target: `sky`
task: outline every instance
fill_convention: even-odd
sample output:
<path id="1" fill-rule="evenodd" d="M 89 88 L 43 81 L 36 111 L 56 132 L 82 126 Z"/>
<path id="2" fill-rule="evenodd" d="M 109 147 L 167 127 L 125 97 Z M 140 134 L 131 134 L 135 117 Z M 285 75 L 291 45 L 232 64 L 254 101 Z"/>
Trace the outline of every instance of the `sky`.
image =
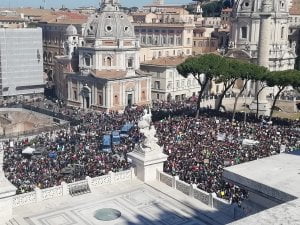
<path id="1" fill-rule="evenodd" d="M 99 1 L 101 0 L 45 0 L 46 2 L 46 8 L 52 8 L 50 7 L 56 8 L 60 7 L 63 5 L 68 8 L 75 8 L 79 6 L 94 6 L 98 7 L 99 5 Z M 0 8 L 17 7 L 38 7 L 43 4 L 43 0 L 0 0 Z M 154 0 L 120 0 L 122 6 L 130 7 L 133 6 L 137 6 L 139 7 L 150 3 Z M 191 2 L 191 0 L 165 0 L 166 5 L 167 4 L 185 4 Z"/>

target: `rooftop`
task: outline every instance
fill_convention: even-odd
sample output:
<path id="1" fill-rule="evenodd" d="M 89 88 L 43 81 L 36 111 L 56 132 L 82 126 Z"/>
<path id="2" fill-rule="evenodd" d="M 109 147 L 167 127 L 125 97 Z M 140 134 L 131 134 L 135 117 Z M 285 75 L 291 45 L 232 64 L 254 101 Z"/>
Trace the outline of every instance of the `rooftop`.
<path id="1" fill-rule="evenodd" d="M 300 197 L 300 159 L 300 151 L 298 155 L 290 153 L 291 154 L 285 153 L 266 158 L 260 159 L 230 167 L 229 167 L 224 170 L 230 172 L 239 176 L 247 178 L 247 179 L 264 185 L 270 187 L 298 198 Z"/>
<path id="2" fill-rule="evenodd" d="M 277 199 L 284 203 L 247 217 L 241 220 L 232 223 L 232 225 L 245 225 L 256 224 L 258 220 L 260 225 L 267 225 L 271 224 L 276 225 L 283 224 L 300 225 L 300 216 L 299 212 L 300 206 L 300 161 L 300 151 L 290 153 L 285 153 L 266 158 L 261 159 L 226 168 L 225 168 L 223 176 L 227 179 L 229 179 L 242 186 L 246 186 L 248 188 Z"/>
<path id="3" fill-rule="evenodd" d="M 59 11 L 31 8 L 19 8 L 14 10 L 20 14 L 24 14 L 24 16 L 29 17 L 35 17 L 36 19 L 37 20 L 41 22 L 54 23 L 76 24 L 81 24 L 86 22 L 88 18 L 88 16 L 77 12 Z"/>
<path id="4" fill-rule="evenodd" d="M 141 65 L 158 66 L 168 67 L 172 66 L 176 66 L 184 62 L 188 57 L 189 56 L 179 56 L 177 57 L 169 57 L 159 58 L 148 61 L 142 62 Z"/>
<path id="5" fill-rule="evenodd" d="M 0 21 L 8 21 L 21 22 L 25 22 L 25 19 L 22 18 L 18 16 L 4 16 L 0 15 Z"/>

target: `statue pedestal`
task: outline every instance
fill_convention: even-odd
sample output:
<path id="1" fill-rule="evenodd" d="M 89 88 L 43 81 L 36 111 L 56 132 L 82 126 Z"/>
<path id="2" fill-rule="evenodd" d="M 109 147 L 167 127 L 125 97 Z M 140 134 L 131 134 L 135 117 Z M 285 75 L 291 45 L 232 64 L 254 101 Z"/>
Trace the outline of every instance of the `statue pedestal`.
<path id="1" fill-rule="evenodd" d="M 135 169 L 135 174 L 137 178 L 144 182 L 146 182 L 156 180 L 156 171 L 163 171 L 163 163 L 167 160 L 168 156 L 166 154 L 162 153 L 162 147 L 156 149 L 152 151 L 144 151 L 143 147 L 139 146 L 137 146 L 135 150 L 132 152 L 128 154 L 128 158 L 132 160 L 132 164 L 134 165 Z"/>
<path id="2" fill-rule="evenodd" d="M 5 225 L 5 222 L 7 222 L 11 219 L 12 219 L 13 199 L 12 199 L 15 194 L 16 196 L 16 192 L 17 188 L 8 181 L 4 176 L 4 174 L 0 174 L 0 222 L 3 222 Z"/>

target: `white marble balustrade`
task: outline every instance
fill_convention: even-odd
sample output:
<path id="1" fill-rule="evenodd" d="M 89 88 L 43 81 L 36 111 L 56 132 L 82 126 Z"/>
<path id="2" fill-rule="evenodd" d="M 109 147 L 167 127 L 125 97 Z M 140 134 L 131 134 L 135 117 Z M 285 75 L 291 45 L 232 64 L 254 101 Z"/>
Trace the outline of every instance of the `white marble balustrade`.
<path id="1" fill-rule="evenodd" d="M 63 182 L 61 185 L 49 188 L 43 189 L 36 188 L 34 191 L 27 193 L 16 195 L 13 198 L 13 208 L 17 207 L 52 199 L 58 198 L 64 196 L 69 195 L 69 190 L 70 188 L 83 185 L 88 184 L 91 190 L 100 186 L 105 185 L 126 181 L 131 181 L 134 177 L 134 171 L 132 167 L 130 170 L 122 171 L 114 173 L 115 172 L 111 172 L 107 175 L 92 178 L 88 177 L 84 180 L 79 181 L 67 184 Z"/>

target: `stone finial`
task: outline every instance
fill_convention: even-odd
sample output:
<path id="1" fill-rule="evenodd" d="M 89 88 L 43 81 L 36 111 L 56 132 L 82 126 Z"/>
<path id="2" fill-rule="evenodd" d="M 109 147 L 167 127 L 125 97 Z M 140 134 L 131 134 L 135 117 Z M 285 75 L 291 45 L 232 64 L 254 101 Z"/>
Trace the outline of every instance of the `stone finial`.
<path id="1" fill-rule="evenodd" d="M 100 4 L 100 7 L 102 11 L 119 11 L 119 4 L 120 6 L 119 0 L 102 0 Z"/>

